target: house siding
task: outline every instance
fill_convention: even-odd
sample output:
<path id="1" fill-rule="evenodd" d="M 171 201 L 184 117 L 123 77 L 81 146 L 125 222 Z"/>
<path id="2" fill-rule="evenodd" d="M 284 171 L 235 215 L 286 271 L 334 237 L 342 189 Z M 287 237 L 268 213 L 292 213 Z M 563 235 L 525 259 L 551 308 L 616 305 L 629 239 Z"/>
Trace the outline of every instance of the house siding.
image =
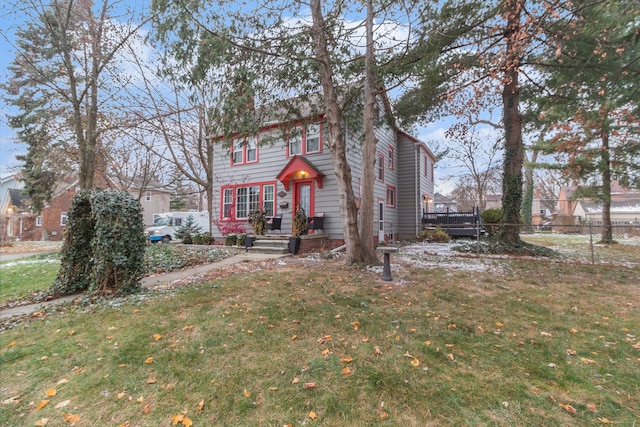
<path id="1" fill-rule="evenodd" d="M 424 176 L 419 177 L 421 155 L 430 151 L 420 142 L 404 136 L 389 123 L 381 121 L 376 128 L 376 135 L 378 140 L 376 158 L 380 155 L 384 158 L 384 180 L 377 180 L 377 170 L 374 185 L 374 239 L 378 239 L 379 213 L 378 204 L 381 200 L 384 205 L 384 239 L 415 238 L 421 223 L 420 199 L 421 191 L 433 194 L 433 180 Z M 214 145 L 214 162 L 213 217 L 216 224 L 225 222 L 221 215 L 224 187 L 268 183 L 275 183 L 275 214 L 282 214 L 282 233 L 291 233 L 293 215 L 295 211 L 295 184 L 302 178 L 295 173 L 291 173 L 288 190 L 277 178 L 292 158 L 288 156 L 287 140 L 278 135 L 280 130 L 268 130 L 275 133 L 268 137 L 260 136 L 258 141 L 268 141 L 267 144 L 258 143 L 258 163 L 231 165 L 229 148 L 219 143 Z M 338 197 L 338 187 L 331 154 L 326 144 L 319 153 L 301 156 L 323 175 L 321 189 L 317 182 L 313 183 L 312 211 L 308 215 L 321 212 L 325 214 L 323 231 L 328 234 L 331 241 L 341 241 L 343 237 L 343 226 Z M 351 169 L 353 190 L 356 198 L 360 198 L 362 173 L 361 159 L 362 135 L 359 130 L 346 130 L 347 148 L 346 157 Z M 395 205 L 387 205 L 387 188 L 395 189 Z M 246 220 L 238 219 L 249 234 L 252 230 Z M 394 154 L 393 167 L 389 167 L 389 147 Z M 213 234 L 217 238 L 222 237 L 219 228 L 214 225 Z"/>
<path id="2" fill-rule="evenodd" d="M 417 202 L 421 197 L 416 176 L 419 172 L 419 148 L 414 144 L 402 136 L 398 136 L 397 164 L 398 178 L 402 185 L 397 191 L 397 208 L 399 216 L 398 221 L 398 239 L 402 240 L 415 238 L 418 232 L 418 228 L 416 224 L 416 218 L 419 214 L 419 206 Z"/>

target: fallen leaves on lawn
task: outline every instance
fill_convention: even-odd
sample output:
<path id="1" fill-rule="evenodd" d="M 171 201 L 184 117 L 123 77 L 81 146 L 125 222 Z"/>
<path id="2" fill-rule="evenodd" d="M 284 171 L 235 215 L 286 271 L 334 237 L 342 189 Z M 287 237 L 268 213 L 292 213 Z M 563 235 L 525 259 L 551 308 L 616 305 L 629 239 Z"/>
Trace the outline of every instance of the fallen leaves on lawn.
<path id="1" fill-rule="evenodd" d="M 143 362 L 146 364 L 150 364 L 154 362 L 154 357 L 149 357 Z"/>
<path id="2" fill-rule="evenodd" d="M 63 413 L 63 417 L 66 423 L 74 423 L 80 420 L 81 418 L 82 417 L 78 414 Z"/>
<path id="3" fill-rule="evenodd" d="M 569 404 L 565 404 L 559 403 L 559 406 L 564 409 L 569 413 L 572 414 L 576 414 L 577 410 L 571 405 Z"/>
<path id="4" fill-rule="evenodd" d="M 57 393 L 55 388 L 51 388 L 46 391 L 46 396 L 48 397 L 52 397 L 56 395 L 56 393 Z"/>
<path id="5" fill-rule="evenodd" d="M 156 334 L 153 335 L 154 340 L 158 341 L 159 340 L 163 337 L 161 335 L 156 333 Z"/>
<path id="6" fill-rule="evenodd" d="M 317 413 L 316 415 L 315 411 L 311 410 L 309 413 L 309 418 L 313 419 L 311 420 L 316 420 L 317 418 Z"/>
<path id="7" fill-rule="evenodd" d="M 36 420 L 35 426 L 38 427 L 43 427 L 48 425 L 49 419 L 50 418 L 42 418 L 37 421 Z"/>
<path id="8" fill-rule="evenodd" d="M 50 401 L 48 400 L 42 400 L 36 405 L 35 409 L 39 410 L 40 409 L 45 408 L 43 407 L 47 406 Z"/>
<path id="9" fill-rule="evenodd" d="M 16 345 L 16 341 L 13 341 L 7 344 L 8 349 L 9 348 L 10 348 Z"/>

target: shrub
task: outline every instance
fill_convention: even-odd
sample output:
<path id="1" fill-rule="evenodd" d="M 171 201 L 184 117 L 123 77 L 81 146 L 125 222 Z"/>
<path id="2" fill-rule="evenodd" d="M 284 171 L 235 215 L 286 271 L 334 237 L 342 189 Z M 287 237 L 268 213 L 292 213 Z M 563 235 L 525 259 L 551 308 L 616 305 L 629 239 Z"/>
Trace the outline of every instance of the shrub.
<path id="1" fill-rule="evenodd" d="M 195 221 L 194 217 L 192 215 L 188 215 L 186 219 L 184 224 L 177 228 L 175 234 L 176 238 L 182 239 L 182 243 L 187 244 L 193 244 L 193 236 L 199 233 L 202 229 Z"/>
<path id="2" fill-rule="evenodd" d="M 487 209 L 481 212 L 482 224 L 486 230 L 490 238 L 494 236 L 497 232 L 499 228 L 499 225 L 502 219 L 503 214 L 501 209 L 493 208 L 495 209 Z"/>
<path id="3" fill-rule="evenodd" d="M 487 209 L 481 212 L 481 217 L 482 221 L 486 224 L 497 224 L 501 222 L 503 213 L 501 209 L 497 208 L 492 209 Z"/>
<path id="4" fill-rule="evenodd" d="M 193 236 L 193 244 L 202 245 L 210 245 L 214 243 L 214 239 L 209 232 L 205 232 L 203 233 L 199 233 Z"/>
<path id="5" fill-rule="evenodd" d="M 420 241 L 426 241 L 432 243 L 448 243 L 452 238 L 439 226 L 434 229 L 423 229 L 418 236 Z"/>
<path id="6" fill-rule="evenodd" d="M 68 222 L 61 254 L 61 267 L 53 287 L 53 292 L 66 294 L 81 290 L 95 295 L 134 293 L 142 287 L 140 281 L 144 273 L 144 264 L 143 259 L 146 242 L 142 217 L 142 208 L 139 201 L 126 191 L 110 190 L 85 190 L 80 192 L 73 198 L 71 207 L 68 213 Z"/>

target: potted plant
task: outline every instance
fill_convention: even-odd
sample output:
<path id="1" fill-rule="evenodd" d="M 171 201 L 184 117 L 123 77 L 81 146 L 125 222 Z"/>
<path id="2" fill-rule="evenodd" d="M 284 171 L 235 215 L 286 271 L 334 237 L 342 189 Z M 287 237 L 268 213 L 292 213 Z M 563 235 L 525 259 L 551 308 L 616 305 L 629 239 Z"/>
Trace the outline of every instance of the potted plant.
<path id="1" fill-rule="evenodd" d="M 293 254 L 297 254 L 299 250 L 300 244 L 300 235 L 307 231 L 308 227 L 308 219 L 305 212 L 303 208 L 298 205 L 294 216 L 293 223 L 292 237 L 289 240 L 289 251 Z"/>
<path id="2" fill-rule="evenodd" d="M 249 214 L 248 218 L 248 222 L 252 225 L 254 232 L 256 236 L 264 235 L 266 231 L 267 227 L 267 219 L 264 210 L 260 209 L 253 211 Z"/>

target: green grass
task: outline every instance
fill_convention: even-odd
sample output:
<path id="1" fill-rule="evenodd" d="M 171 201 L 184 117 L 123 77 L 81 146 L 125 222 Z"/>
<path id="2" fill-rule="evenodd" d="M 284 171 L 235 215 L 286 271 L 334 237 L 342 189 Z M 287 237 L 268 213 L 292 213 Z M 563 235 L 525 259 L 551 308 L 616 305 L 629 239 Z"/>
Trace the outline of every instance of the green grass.
<path id="1" fill-rule="evenodd" d="M 38 293 L 49 288 L 55 279 L 60 265 L 58 255 L 54 253 L 49 254 L 37 255 L 14 261 L 8 261 L 0 263 L 0 305 L 7 303 L 9 301 L 23 298 L 32 294 Z"/>
<path id="2" fill-rule="evenodd" d="M 640 289 L 632 269 L 496 260 L 492 262 L 498 269 L 469 272 L 435 268 L 393 271 L 402 286 L 380 282 L 379 274 L 344 267 L 340 261 L 278 264 L 252 272 L 232 271 L 214 282 L 132 297 L 123 304 L 82 307 L 64 314 L 26 321 L 0 334 L 0 403 L 14 397 L 17 403 L 4 403 L 0 412 L 0 426 L 32 425 L 43 417 L 55 425 L 63 425 L 63 412 L 81 415 L 78 425 L 148 426 L 171 425 L 172 416 L 185 412 L 196 426 L 280 426 L 284 425 L 487 426 L 596 426 L 609 419 L 619 425 L 633 425 L 640 416 L 640 354 L 635 347 L 640 326 Z M 47 389 L 56 388 L 56 396 L 46 398 Z M 35 409 L 36 403 L 51 400 L 43 409 Z M 68 406 L 56 409 L 55 405 L 70 399 Z"/>
<path id="3" fill-rule="evenodd" d="M 593 236 L 593 254 L 591 251 L 591 240 L 588 235 L 568 234 L 543 233 L 539 234 L 522 234 L 521 236 L 524 241 L 537 245 L 551 248 L 559 252 L 564 259 L 570 262 L 592 263 L 599 264 L 624 264 L 628 266 L 640 266 L 640 238 L 636 237 L 625 238 L 621 236 L 615 236 L 616 244 L 601 244 L 597 243 L 600 236 L 596 235 Z"/>
<path id="4" fill-rule="evenodd" d="M 50 288 L 56 278 L 60 265 L 58 253 L 50 253 L 46 254 L 35 255 L 19 260 L 0 262 L 0 305 L 17 300 L 26 300 Z M 154 273 L 167 272 L 188 267 L 217 261 L 233 254 L 230 250 L 218 247 L 206 248 L 194 248 L 170 245 L 147 245 L 145 253 L 146 270 Z"/>

